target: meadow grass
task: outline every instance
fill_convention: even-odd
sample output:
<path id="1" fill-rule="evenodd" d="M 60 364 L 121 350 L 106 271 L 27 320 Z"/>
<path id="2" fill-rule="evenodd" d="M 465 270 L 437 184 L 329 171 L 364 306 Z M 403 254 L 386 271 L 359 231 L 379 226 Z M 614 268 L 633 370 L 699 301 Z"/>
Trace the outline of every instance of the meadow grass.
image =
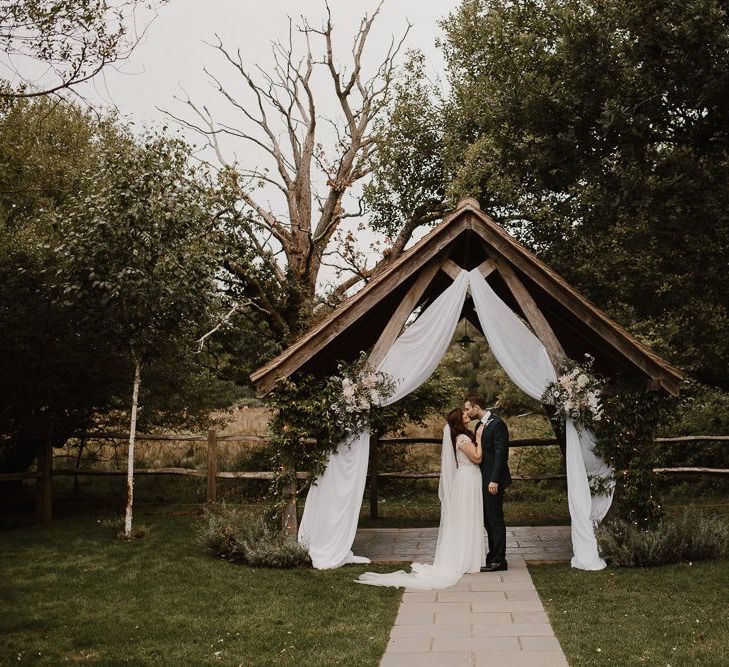
<path id="1" fill-rule="evenodd" d="M 118 539 L 108 522 L 88 517 L 58 520 L 49 527 L 25 526 L 0 532 L 0 558 L 4 566 L 0 594 L 0 664 L 55 664 L 84 661 L 93 664 L 142 664 L 291 665 L 314 664 L 376 665 L 384 650 L 401 596 L 401 590 L 358 586 L 352 581 L 365 567 L 347 567 L 332 571 L 254 569 L 213 559 L 196 541 L 194 519 L 170 507 L 165 514 L 137 512 L 137 524 L 150 530 L 145 537 L 128 542 Z"/>
<path id="2" fill-rule="evenodd" d="M 729 652 L 729 586 L 729 561 L 723 560 L 643 569 L 609 568 L 600 572 L 585 572 L 572 569 L 566 564 L 530 566 L 530 572 L 557 636 L 571 666 L 634 665 L 686 665 L 725 666 Z"/>

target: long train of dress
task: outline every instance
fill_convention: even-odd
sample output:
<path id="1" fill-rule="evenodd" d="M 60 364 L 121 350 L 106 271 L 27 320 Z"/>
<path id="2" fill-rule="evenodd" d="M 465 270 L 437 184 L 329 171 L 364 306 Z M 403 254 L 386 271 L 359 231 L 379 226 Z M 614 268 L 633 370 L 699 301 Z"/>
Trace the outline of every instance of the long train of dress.
<path id="1" fill-rule="evenodd" d="M 479 572 L 485 561 L 482 489 L 482 479 L 479 467 L 471 461 L 459 447 L 455 459 L 448 432 L 447 440 L 444 431 L 441 477 L 439 493 L 441 500 L 441 518 L 435 555 L 433 564 L 413 563 L 410 572 L 402 570 L 384 574 L 369 572 L 363 573 L 356 581 L 367 585 L 405 587 L 415 589 L 443 589 L 454 585 L 464 573 Z M 459 439 L 468 437 L 460 434 Z"/>

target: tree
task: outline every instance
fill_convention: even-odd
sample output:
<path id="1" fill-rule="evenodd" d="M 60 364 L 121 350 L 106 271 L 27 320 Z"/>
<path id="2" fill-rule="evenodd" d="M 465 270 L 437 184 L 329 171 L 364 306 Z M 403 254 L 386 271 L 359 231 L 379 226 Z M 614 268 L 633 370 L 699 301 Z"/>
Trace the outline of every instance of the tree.
<path id="1" fill-rule="evenodd" d="M 94 416 L 115 410 L 116 380 L 123 370 L 115 350 L 102 340 L 92 340 L 88 331 L 75 325 L 83 313 L 83 304 L 64 306 L 53 299 L 52 278 L 60 263 L 55 250 L 59 238 L 58 231 L 44 213 L 65 205 L 81 186 L 84 172 L 92 169 L 100 145 L 113 139 L 113 133 L 105 131 L 105 124 L 76 106 L 39 100 L 4 100 L 0 117 L 0 352 L 3 360 L 3 371 L 0 375 L 0 432 L 7 443 L 0 449 L 0 471 L 24 471 L 34 458 L 39 443 L 52 424 L 54 445 L 61 446 L 69 436 L 87 429 Z"/>
<path id="2" fill-rule="evenodd" d="M 0 49 L 5 55 L 4 63 L 23 83 L 19 86 L 0 86 L 0 97 L 35 97 L 68 91 L 99 74 L 106 66 L 127 58 L 141 38 L 139 34 L 129 35 L 129 24 L 140 6 L 150 9 L 167 1 L 143 2 L 139 0 L 0 0 Z M 43 77 L 49 83 L 41 88 L 32 88 L 14 66 L 17 57 L 30 59 L 48 68 Z"/>
<path id="3" fill-rule="evenodd" d="M 393 240 L 382 260 L 371 273 L 379 271 L 401 254 L 417 228 L 439 220 L 447 209 L 447 178 L 442 153 L 445 130 L 442 120 L 442 101 L 439 89 L 427 80 L 423 53 L 412 51 L 393 87 L 393 94 L 386 115 L 378 121 L 376 165 L 370 180 L 364 187 L 364 198 L 370 213 L 369 226 Z M 365 279 L 369 274 L 361 273 Z M 339 290 L 347 287 L 346 282 Z"/>
<path id="4" fill-rule="evenodd" d="M 142 370 L 150 360 L 167 361 L 196 346 L 197 339 L 210 327 L 217 300 L 215 280 L 217 265 L 216 257 L 217 219 L 209 197 L 210 189 L 202 169 L 188 166 L 189 150 L 182 142 L 161 136 L 147 136 L 140 145 L 130 135 L 124 135 L 117 146 L 102 154 L 97 170 L 87 174 L 83 195 L 75 198 L 55 218 L 63 234 L 57 250 L 63 265 L 58 272 L 58 284 L 63 302 L 95 304 L 85 325 L 94 331 L 96 339 L 109 340 L 128 355 L 134 368 L 128 456 L 128 498 L 124 533 L 129 537 L 132 529 L 134 448 Z"/>
<path id="5" fill-rule="evenodd" d="M 729 259 L 729 191 L 725 186 L 729 172 L 729 18 L 723 2 L 663 0 L 648 4 L 613 0 L 609 2 L 465 0 L 445 21 L 444 47 L 451 89 L 441 109 L 442 138 L 439 154 L 451 198 L 473 194 L 487 211 L 592 299 L 652 346 L 704 382 L 729 387 L 729 340 L 724 334 L 729 318 L 727 263 Z"/>
<path id="6" fill-rule="evenodd" d="M 396 61 L 409 27 L 399 41 L 393 40 L 384 58 L 375 66 L 366 67 L 365 57 L 372 27 L 380 8 L 363 18 L 352 44 L 352 54 L 347 73 L 334 54 L 332 17 L 328 7 L 324 26 L 318 29 L 306 20 L 297 28 L 303 42 L 303 55 L 294 43 L 294 25 L 290 26 L 288 41 L 273 43 L 273 68 L 255 72 L 244 63 L 240 55 L 219 42 L 214 47 L 238 76 L 248 97 L 225 87 L 218 76 L 205 70 L 213 86 L 241 120 L 235 124 L 216 122 L 205 106 L 186 98 L 187 117 L 172 116 L 205 136 L 217 158 L 235 215 L 231 217 L 238 231 L 238 248 L 232 248 L 225 265 L 249 298 L 266 314 L 271 328 L 287 340 L 305 328 L 315 297 L 317 281 L 322 265 L 333 265 L 349 276 L 336 292 L 338 296 L 373 273 L 373 267 L 362 266 L 350 233 L 343 232 L 343 221 L 363 215 L 361 206 L 349 206 L 348 198 L 357 198 L 357 188 L 372 172 L 382 145 L 378 138 L 383 126 L 378 122 L 389 103 L 396 72 Z M 328 100 L 316 97 L 311 83 L 319 70 L 329 82 L 339 117 L 332 119 L 321 116 Z M 221 136 L 237 139 L 259 154 L 237 162 L 227 158 L 218 140 Z M 412 236 L 413 225 L 401 225 L 398 229 L 390 227 L 392 246 L 381 266 L 398 256 Z M 250 275 L 250 266 L 265 267 L 265 281 Z M 237 257 L 257 254 L 257 263 L 239 262 Z M 322 138 L 322 124 L 335 138 L 331 143 Z M 266 197 L 277 198 L 277 204 L 263 204 Z"/>

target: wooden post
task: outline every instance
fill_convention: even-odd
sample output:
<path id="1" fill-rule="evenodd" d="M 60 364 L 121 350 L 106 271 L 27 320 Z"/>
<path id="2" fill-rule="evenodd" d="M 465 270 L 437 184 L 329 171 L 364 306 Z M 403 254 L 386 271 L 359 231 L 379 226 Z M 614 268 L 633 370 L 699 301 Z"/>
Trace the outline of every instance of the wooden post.
<path id="1" fill-rule="evenodd" d="M 209 429 L 207 440 L 208 445 L 207 456 L 207 502 L 215 502 L 217 495 L 216 481 L 217 479 L 217 434 L 214 429 Z"/>
<path id="2" fill-rule="evenodd" d="M 406 322 L 438 271 L 443 265 L 443 261 L 435 261 L 426 266 L 421 272 L 395 311 L 372 349 L 368 359 L 369 365 L 376 369 L 384 359 L 392 345 L 399 335 Z"/>
<path id="3" fill-rule="evenodd" d="M 81 458 L 86 444 L 86 431 L 85 428 L 82 434 L 81 433 L 80 440 L 79 449 L 75 464 L 74 487 L 74 493 L 78 494 L 79 490 L 78 471 L 80 467 Z"/>
<path id="4" fill-rule="evenodd" d="M 52 516 L 52 458 L 53 454 L 52 439 L 52 430 L 50 426 L 44 439 L 38 443 L 37 462 L 38 472 L 40 476 L 36 483 L 36 515 L 38 521 L 46 524 L 51 522 Z"/>
<path id="5" fill-rule="evenodd" d="M 285 467 L 285 472 L 289 474 L 289 480 L 284 487 L 283 492 L 285 503 L 282 519 L 283 534 L 293 539 L 297 539 L 298 531 L 297 500 L 297 489 L 296 474 L 293 466 L 289 465 Z"/>
<path id="6" fill-rule="evenodd" d="M 370 486 L 369 490 L 370 500 L 370 519 L 378 519 L 378 478 L 379 468 L 378 464 L 379 454 L 379 436 L 372 433 L 370 441 L 370 461 L 369 465 L 370 475 Z"/>
<path id="7" fill-rule="evenodd" d="M 503 260 L 491 258 L 494 262 L 499 273 L 506 283 L 509 289 L 519 305 L 537 337 L 544 346 L 556 371 L 567 357 L 562 346 L 548 322 L 532 297 L 509 263 Z"/>

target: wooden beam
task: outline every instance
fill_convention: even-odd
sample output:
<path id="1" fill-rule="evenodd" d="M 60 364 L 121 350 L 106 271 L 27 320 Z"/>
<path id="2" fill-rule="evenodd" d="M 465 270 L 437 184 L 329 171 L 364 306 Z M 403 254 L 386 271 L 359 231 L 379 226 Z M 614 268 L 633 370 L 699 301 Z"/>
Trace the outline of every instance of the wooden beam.
<path id="1" fill-rule="evenodd" d="M 400 303 L 375 344 L 369 356 L 369 364 L 376 369 L 384 359 L 387 353 L 399 335 L 403 327 L 437 272 L 448 259 L 444 261 L 437 259 L 423 269 Z"/>
<path id="2" fill-rule="evenodd" d="M 516 274 L 509 263 L 503 260 L 494 260 L 497 270 L 504 280 L 533 329 L 535 334 L 545 347 L 550 359 L 557 371 L 567 357 L 562 346 L 551 327 L 531 295 Z"/>
<path id="3" fill-rule="evenodd" d="M 458 264 L 449 258 L 447 258 L 440 267 L 452 280 L 456 280 L 463 270 Z"/>
<path id="4" fill-rule="evenodd" d="M 481 273 L 484 278 L 488 277 L 495 269 L 496 271 L 496 266 L 492 259 L 488 258 L 482 262 L 477 268 Z"/>
<path id="5" fill-rule="evenodd" d="M 471 229 L 487 243 L 490 247 L 537 283 L 553 298 L 563 305 L 568 311 L 639 368 L 649 377 L 660 376 L 662 385 L 670 394 L 677 395 L 683 374 L 666 362 L 617 324 L 601 310 L 595 306 L 532 253 L 522 246 L 488 215 L 480 210 L 472 210 Z"/>
<path id="6" fill-rule="evenodd" d="M 369 487 L 370 493 L 370 519 L 378 519 L 378 489 L 379 459 L 379 440 L 377 434 L 373 433 L 370 439 L 370 458 L 369 467 L 370 483 Z"/>
<path id="7" fill-rule="evenodd" d="M 651 378 L 646 381 L 646 390 L 649 392 L 657 392 L 661 390 L 662 384 L 661 380 L 656 378 Z"/>

